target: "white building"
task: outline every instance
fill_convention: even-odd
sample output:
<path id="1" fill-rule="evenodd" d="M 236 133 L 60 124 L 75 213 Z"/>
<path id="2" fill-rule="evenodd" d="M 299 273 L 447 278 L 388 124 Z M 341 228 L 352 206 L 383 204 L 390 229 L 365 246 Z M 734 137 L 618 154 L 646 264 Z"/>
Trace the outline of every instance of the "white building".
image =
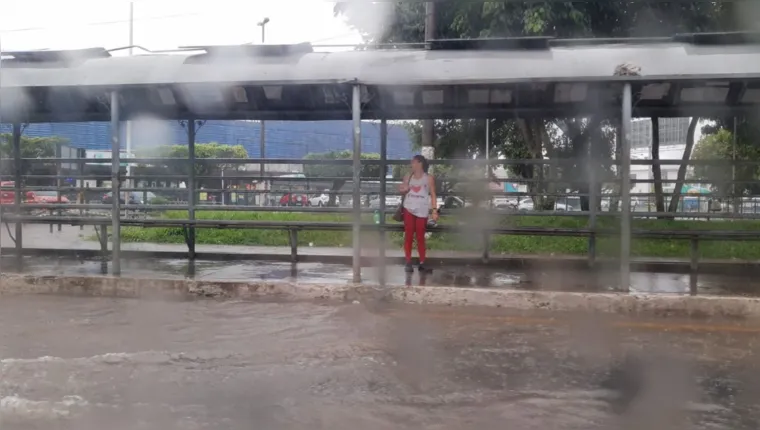
<path id="1" fill-rule="evenodd" d="M 690 118 L 660 118 L 660 144 L 659 159 L 664 160 L 682 159 L 685 149 Z M 648 118 L 642 118 L 632 120 L 631 135 L 632 144 L 630 157 L 634 160 L 651 160 L 652 136 L 652 121 Z M 631 180 L 653 180 L 652 165 L 631 165 Z M 661 165 L 662 180 L 676 180 L 679 165 Z M 654 194 L 654 183 L 636 183 L 630 193 L 635 194 Z M 672 190 L 675 184 L 666 182 L 662 185 L 664 190 Z M 643 200 L 647 198 L 642 196 Z"/>

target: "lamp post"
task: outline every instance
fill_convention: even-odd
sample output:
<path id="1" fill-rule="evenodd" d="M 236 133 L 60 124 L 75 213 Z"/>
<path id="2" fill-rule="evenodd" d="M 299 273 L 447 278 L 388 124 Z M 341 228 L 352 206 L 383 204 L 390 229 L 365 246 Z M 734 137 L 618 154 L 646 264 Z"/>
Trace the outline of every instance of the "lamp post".
<path id="1" fill-rule="evenodd" d="M 129 2 L 129 19 L 128 50 L 129 56 L 133 56 L 134 34 L 134 2 Z M 130 159 L 132 148 L 132 121 L 126 121 L 125 126 L 125 143 L 126 157 Z M 126 181 L 127 188 L 134 188 L 135 181 L 131 178 L 132 172 L 132 163 L 128 161 L 126 168 L 126 175 L 128 179 Z M 124 198 L 125 204 L 129 204 L 128 196 L 130 196 L 132 191 L 124 193 Z"/>
<path id="2" fill-rule="evenodd" d="M 266 137 L 265 122 L 262 118 L 260 121 L 260 158 L 263 160 L 265 157 L 265 141 Z M 265 31 L 266 25 L 271 21 L 267 16 L 261 21 L 256 24 L 261 27 L 261 40 L 262 46 L 265 42 Z M 261 184 L 264 184 L 265 170 L 265 163 L 262 161 L 260 165 L 260 178 L 259 180 Z M 262 192 L 261 197 L 261 206 L 264 206 L 266 203 L 266 194 Z"/>

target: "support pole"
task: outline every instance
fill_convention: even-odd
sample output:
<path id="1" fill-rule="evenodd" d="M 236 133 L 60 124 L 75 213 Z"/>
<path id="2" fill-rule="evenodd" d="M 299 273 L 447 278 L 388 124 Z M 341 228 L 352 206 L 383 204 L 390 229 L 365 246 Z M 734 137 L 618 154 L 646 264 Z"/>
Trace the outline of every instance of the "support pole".
<path id="1" fill-rule="evenodd" d="M 266 158 L 266 123 L 264 119 L 260 119 L 260 157 L 263 161 Z M 269 21 L 269 18 L 266 18 L 258 24 L 261 28 L 261 41 L 262 45 L 265 44 L 265 29 L 266 25 Z M 265 188 L 265 183 L 264 179 L 265 175 L 265 163 L 262 161 L 260 165 L 260 175 L 259 181 Z M 259 193 L 260 202 L 260 206 L 266 206 L 268 197 L 266 193 Z"/>
<path id="2" fill-rule="evenodd" d="M 187 185 L 188 195 L 188 220 L 195 221 L 196 191 L 195 167 L 196 161 L 195 147 L 196 133 L 196 124 L 194 119 L 190 119 L 187 123 L 188 151 L 188 181 Z M 196 231 L 195 226 L 189 226 L 187 230 L 187 234 L 188 258 L 191 262 L 195 260 L 196 256 L 195 245 L 196 247 Z"/>
<path id="3" fill-rule="evenodd" d="M 120 247 L 121 243 L 120 238 L 120 198 L 121 194 L 120 173 L 120 104 L 118 91 L 111 92 L 111 128 L 112 150 L 112 168 L 111 172 L 112 188 L 112 250 L 112 274 L 118 277 L 121 273 L 120 260 Z"/>
<path id="4" fill-rule="evenodd" d="M 589 183 L 589 228 L 592 232 L 589 237 L 588 250 L 588 264 L 590 268 L 594 267 L 596 256 L 596 235 L 598 198 L 597 191 L 597 169 L 598 167 L 597 158 L 595 154 L 593 140 L 590 139 L 588 143 L 587 162 L 588 179 Z"/>
<path id="5" fill-rule="evenodd" d="M 428 158 L 434 158 L 434 153 L 435 127 L 433 119 L 426 119 L 422 121 L 422 155 Z M 436 5 L 434 1 L 425 2 L 425 20 L 424 25 L 425 31 L 424 35 L 427 48 L 430 49 L 430 41 L 435 39 L 436 35 Z"/>
<path id="6" fill-rule="evenodd" d="M 630 191 L 631 180 L 630 178 L 631 158 L 631 131 L 632 109 L 632 91 L 630 83 L 626 83 L 623 88 L 622 103 L 622 117 L 621 132 L 622 136 L 621 145 L 621 232 L 620 251 L 621 287 L 628 291 L 630 288 L 630 256 L 631 234 Z"/>
<path id="7" fill-rule="evenodd" d="M 386 217 L 386 212 L 387 162 L 387 136 L 388 132 L 386 119 L 382 119 L 380 125 L 380 178 L 379 213 L 380 211 L 379 224 L 380 231 L 379 234 L 379 259 L 378 272 L 380 285 L 384 287 L 386 280 L 386 235 L 385 231 Z"/>
<path id="8" fill-rule="evenodd" d="M 361 226 L 361 151 L 361 87 L 358 85 L 354 85 L 352 99 L 353 150 L 352 154 L 353 180 L 353 188 L 352 192 L 353 198 L 353 256 L 352 260 L 353 270 L 353 282 L 357 283 L 361 282 Z"/>
<path id="9" fill-rule="evenodd" d="M 14 162 L 14 211 L 17 217 L 22 215 L 22 165 L 20 145 L 21 143 L 22 128 L 20 123 L 14 123 L 12 126 L 12 146 Z M 23 223 L 17 220 L 15 223 L 15 256 L 17 264 L 17 268 L 21 268 L 23 249 Z"/>
<path id="10" fill-rule="evenodd" d="M 85 158 L 84 149 L 77 149 L 77 166 L 78 178 L 77 182 L 78 188 L 78 193 L 77 202 L 80 204 L 85 204 L 86 202 L 84 191 L 84 164 L 83 159 Z M 79 212 L 79 216 L 82 217 L 84 216 L 84 211 L 80 207 Z M 80 231 L 84 231 L 84 225 L 80 225 Z"/>
<path id="11" fill-rule="evenodd" d="M 265 142 L 266 136 L 265 125 L 265 121 L 261 119 L 260 124 L 260 157 L 263 161 L 266 157 L 265 154 Z M 264 181 L 265 173 L 265 163 L 262 161 L 260 165 L 260 176 L 259 180 L 262 185 L 262 190 L 264 189 L 265 179 Z M 259 206 L 265 206 L 267 197 L 265 193 L 261 193 L 259 199 L 260 199 Z"/>
<path id="12" fill-rule="evenodd" d="M 61 192 L 60 188 L 63 186 L 62 173 L 62 164 L 60 160 L 62 157 L 62 144 L 57 141 L 55 150 L 56 164 L 56 174 L 57 178 L 56 181 L 57 189 L 56 193 L 57 199 L 57 203 L 61 205 Z M 60 232 L 62 231 L 62 224 L 58 223 L 57 226 L 57 231 Z M 60 218 L 62 214 L 59 208 L 55 214 Z M 51 229 L 52 231 L 52 224 Z"/>
<path id="13" fill-rule="evenodd" d="M 731 189 L 732 195 L 733 211 L 734 215 L 739 213 L 739 209 L 741 205 L 741 201 L 738 197 L 736 191 L 736 156 L 737 134 L 737 117 L 733 117 L 733 122 L 732 145 L 732 185 Z"/>

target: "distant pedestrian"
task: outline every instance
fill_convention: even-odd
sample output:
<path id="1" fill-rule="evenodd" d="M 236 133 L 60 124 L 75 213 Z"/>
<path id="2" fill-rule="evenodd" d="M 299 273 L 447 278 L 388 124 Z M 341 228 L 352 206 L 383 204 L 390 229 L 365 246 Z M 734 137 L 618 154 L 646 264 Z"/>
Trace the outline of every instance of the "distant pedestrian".
<path id="1" fill-rule="evenodd" d="M 406 263 L 405 270 L 409 273 L 414 272 L 411 258 L 413 243 L 416 237 L 419 259 L 419 272 L 425 272 L 429 270 L 425 267 L 426 254 L 425 234 L 429 215 L 436 223 L 438 219 L 438 212 L 434 177 L 428 174 L 428 161 L 421 155 L 415 155 L 411 161 L 411 173 L 405 176 L 398 190 L 404 195 L 403 210 L 404 236 L 404 248 Z"/>

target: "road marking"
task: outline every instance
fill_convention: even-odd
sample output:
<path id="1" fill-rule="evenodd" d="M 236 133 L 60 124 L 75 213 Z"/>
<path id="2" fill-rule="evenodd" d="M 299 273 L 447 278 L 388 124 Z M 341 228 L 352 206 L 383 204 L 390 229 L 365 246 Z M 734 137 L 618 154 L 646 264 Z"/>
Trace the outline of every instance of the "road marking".
<path id="1" fill-rule="evenodd" d="M 681 331 L 704 332 L 735 333 L 760 333 L 760 327 L 752 326 L 700 323 L 655 322 L 610 320 L 602 317 L 599 322 L 608 323 L 611 327 L 661 331 Z M 495 322 L 528 325 L 555 325 L 566 323 L 572 316 L 561 318 L 545 318 L 495 315 L 475 315 L 463 313 L 421 312 L 421 316 L 439 320 L 474 322 Z M 393 311 L 392 313 L 401 316 L 407 312 Z"/>

